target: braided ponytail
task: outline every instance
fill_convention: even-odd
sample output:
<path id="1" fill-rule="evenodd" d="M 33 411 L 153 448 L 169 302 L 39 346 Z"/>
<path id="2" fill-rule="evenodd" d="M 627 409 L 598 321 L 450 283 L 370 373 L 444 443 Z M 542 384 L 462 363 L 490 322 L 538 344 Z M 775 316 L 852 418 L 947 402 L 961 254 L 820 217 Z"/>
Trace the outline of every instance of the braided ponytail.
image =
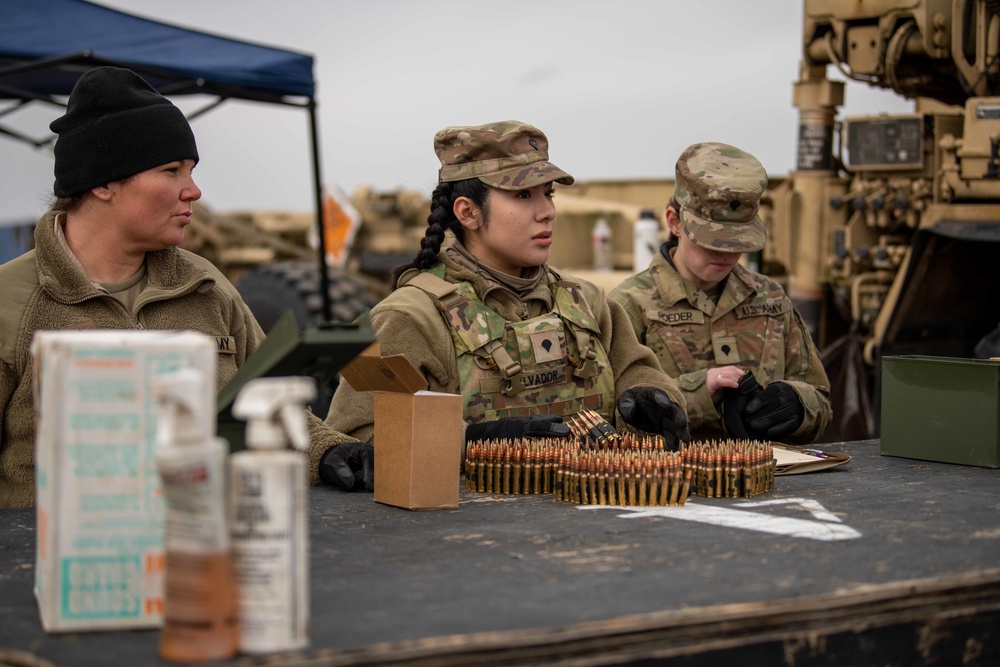
<path id="1" fill-rule="evenodd" d="M 488 219 L 488 201 L 490 187 L 477 178 L 439 183 L 431 195 L 427 229 L 420 243 L 421 247 L 413 261 L 409 264 L 398 267 L 394 270 L 392 288 L 398 287 L 399 276 L 413 267 L 423 272 L 436 264 L 447 231 L 451 231 L 461 243 L 464 239 L 464 229 L 454 214 L 454 201 L 460 197 L 467 197 L 482 211 L 484 220 Z"/>

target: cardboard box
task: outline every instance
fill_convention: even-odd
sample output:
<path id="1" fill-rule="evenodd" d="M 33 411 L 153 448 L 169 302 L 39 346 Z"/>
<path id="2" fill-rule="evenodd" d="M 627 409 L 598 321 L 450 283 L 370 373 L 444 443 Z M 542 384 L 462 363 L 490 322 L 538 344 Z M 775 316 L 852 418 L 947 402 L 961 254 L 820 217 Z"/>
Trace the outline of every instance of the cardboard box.
<path id="1" fill-rule="evenodd" d="M 880 453 L 884 455 L 993 468 L 1000 467 L 1000 363 L 992 360 L 965 359 L 911 355 L 882 357 L 881 426 Z"/>
<path id="2" fill-rule="evenodd" d="M 402 354 L 381 357 L 377 341 L 342 370 L 342 376 L 356 391 L 374 391 L 375 501 L 408 509 L 442 509 L 458 507 L 461 455 L 464 433 L 462 396 L 426 391 L 427 382 Z"/>
<path id="3" fill-rule="evenodd" d="M 36 499 L 37 529 L 35 587 L 43 628 L 48 632 L 144 628 L 162 625 L 164 552 L 164 502 L 154 455 L 157 421 L 156 406 L 151 393 L 152 378 L 185 367 L 195 367 L 207 374 L 202 401 L 214 405 L 217 349 L 213 339 L 195 332 L 117 331 L 50 331 L 36 333 L 32 346 L 35 367 L 36 441 Z"/>

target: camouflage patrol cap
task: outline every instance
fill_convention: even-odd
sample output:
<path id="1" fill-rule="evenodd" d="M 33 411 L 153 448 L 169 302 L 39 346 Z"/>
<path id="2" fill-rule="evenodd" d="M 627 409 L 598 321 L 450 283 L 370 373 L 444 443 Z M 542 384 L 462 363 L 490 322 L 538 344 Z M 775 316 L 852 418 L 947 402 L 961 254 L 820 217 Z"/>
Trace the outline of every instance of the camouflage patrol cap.
<path id="1" fill-rule="evenodd" d="M 735 147 L 720 143 L 708 142 L 690 145 L 677 160 L 674 197 L 679 207 L 678 213 L 685 235 L 699 246 L 721 252 L 750 252 L 762 249 L 767 239 L 767 233 L 759 214 L 759 201 L 767 185 L 766 171 L 755 157 Z"/>
<path id="2" fill-rule="evenodd" d="M 555 181 L 570 186 L 574 181 L 573 177 L 548 161 L 548 144 L 546 136 L 535 127 L 518 121 L 501 121 L 478 126 L 457 126 L 444 128 L 435 135 L 434 142 L 435 151 L 442 165 L 439 174 L 439 182 L 449 182 L 477 178 L 488 185 L 506 190 L 521 190 Z"/>

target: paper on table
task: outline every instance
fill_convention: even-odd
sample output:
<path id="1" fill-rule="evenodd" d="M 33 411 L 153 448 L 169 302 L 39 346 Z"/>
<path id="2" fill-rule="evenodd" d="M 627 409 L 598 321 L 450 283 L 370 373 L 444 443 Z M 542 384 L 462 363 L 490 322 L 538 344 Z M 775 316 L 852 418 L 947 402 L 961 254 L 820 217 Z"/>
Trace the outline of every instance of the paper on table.
<path id="1" fill-rule="evenodd" d="M 815 449 L 795 447 L 784 445 L 777 443 L 772 443 L 776 466 L 775 475 L 783 475 L 807 473 L 825 469 L 844 464 L 852 460 L 849 455 Z"/>

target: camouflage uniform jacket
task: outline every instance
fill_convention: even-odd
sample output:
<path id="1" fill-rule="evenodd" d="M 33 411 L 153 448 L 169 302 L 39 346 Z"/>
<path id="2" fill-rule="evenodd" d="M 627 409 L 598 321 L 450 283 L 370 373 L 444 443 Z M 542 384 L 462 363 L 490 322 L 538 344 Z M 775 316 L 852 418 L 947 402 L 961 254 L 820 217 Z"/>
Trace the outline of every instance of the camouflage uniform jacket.
<path id="1" fill-rule="evenodd" d="M 0 281 L 6 290 L 0 317 L 0 499 L 0 506 L 32 506 L 34 501 L 34 441 L 35 423 L 30 346 L 34 331 L 45 329 L 183 329 L 199 331 L 218 340 L 220 348 L 217 370 L 217 387 L 223 387 L 265 336 L 234 287 L 206 260 L 176 248 L 146 253 L 147 284 L 130 313 L 118 300 L 97 288 L 82 271 L 77 262 L 62 249 L 54 227 L 57 214 L 50 212 L 41 218 L 35 230 L 35 249 L 0 266 Z"/>
<path id="2" fill-rule="evenodd" d="M 624 306 L 639 339 L 653 350 L 665 371 L 677 380 L 685 396 L 692 434 L 696 440 L 722 437 L 721 416 L 706 387 L 706 370 L 719 366 L 731 365 L 752 371 L 762 386 L 780 380 L 792 386 L 804 406 L 805 417 L 801 427 L 785 439 L 792 443 L 803 444 L 815 441 L 828 427 L 832 418 L 829 396 L 829 381 L 817 350 L 801 318 L 779 284 L 738 264 L 731 272 L 717 303 L 682 278 L 660 251 L 647 269 L 630 278 L 614 289 L 608 297 Z"/>
<path id="3" fill-rule="evenodd" d="M 371 310 L 371 320 L 382 354 L 404 354 L 428 381 L 430 391 L 462 394 L 462 383 L 452 326 L 444 319 L 434 298 L 422 289 L 405 285 L 394 292 Z M 639 344 L 624 312 L 618 304 L 608 300 L 601 289 L 589 283 L 562 274 L 563 281 L 578 283 L 584 299 L 595 319 L 598 331 L 597 338 L 607 357 L 614 383 L 614 397 L 632 386 L 652 386 L 664 389 L 673 400 L 683 405 L 683 397 L 675 382 L 663 373 L 650 350 Z M 551 312 L 554 306 L 554 294 L 545 280 L 526 296 L 520 297 L 508 288 L 490 280 L 451 258 L 447 250 L 438 255 L 444 267 L 444 279 L 451 283 L 468 283 L 481 302 L 506 322 L 517 323 Z M 343 381 L 338 387 L 326 421 L 335 429 L 359 440 L 371 442 L 373 438 L 373 398 L 371 392 L 357 392 Z"/>
<path id="4" fill-rule="evenodd" d="M 597 323 L 581 293 L 580 284 L 562 280 L 551 269 L 544 274 L 553 297 L 553 311 L 518 322 L 509 322 L 484 305 L 469 282 L 452 283 L 443 279 L 445 265 L 439 264 L 430 270 L 403 277 L 400 282 L 422 289 L 434 298 L 444 319 L 451 326 L 465 406 L 464 415 L 466 423 L 478 423 L 508 416 L 545 413 L 563 416 L 590 409 L 612 421 L 615 413 L 614 383 L 605 351 L 599 341 Z"/>

